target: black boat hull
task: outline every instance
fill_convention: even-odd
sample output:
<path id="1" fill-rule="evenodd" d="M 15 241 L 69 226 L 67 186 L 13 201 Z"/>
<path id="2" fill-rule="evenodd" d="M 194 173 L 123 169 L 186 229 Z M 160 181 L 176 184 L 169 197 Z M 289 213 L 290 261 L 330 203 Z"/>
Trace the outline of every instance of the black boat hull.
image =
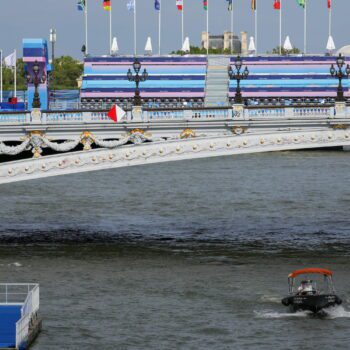
<path id="1" fill-rule="evenodd" d="M 324 294 L 322 295 L 296 295 L 288 297 L 282 299 L 282 304 L 289 307 L 292 312 L 301 311 L 310 311 L 316 313 L 325 308 L 331 307 L 332 306 L 339 305 L 343 302 L 337 295 L 331 294 Z"/>

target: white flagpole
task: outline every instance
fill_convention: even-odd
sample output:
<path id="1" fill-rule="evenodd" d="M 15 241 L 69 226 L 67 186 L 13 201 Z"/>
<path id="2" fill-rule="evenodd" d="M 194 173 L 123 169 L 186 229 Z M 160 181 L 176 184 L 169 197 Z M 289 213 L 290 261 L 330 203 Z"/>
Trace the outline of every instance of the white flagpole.
<path id="1" fill-rule="evenodd" d="M 17 57 L 16 50 L 14 50 L 15 58 L 14 75 L 14 97 L 17 97 Z"/>
<path id="2" fill-rule="evenodd" d="M 88 0 L 86 0 L 85 3 L 85 40 L 86 56 L 88 53 Z"/>
<path id="3" fill-rule="evenodd" d="M 233 53 L 233 22 L 234 18 L 233 9 L 233 3 L 231 3 L 231 56 Z"/>
<path id="4" fill-rule="evenodd" d="M 282 52 L 282 8 L 283 10 L 282 0 L 280 0 L 279 19 L 279 24 L 280 28 L 279 33 L 279 53 L 281 56 Z"/>
<path id="5" fill-rule="evenodd" d="M 211 0 L 207 0 L 207 12 L 206 16 L 207 32 L 207 57 L 209 54 L 209 1 Z"/>
<path id="6" fill-rule="evenodd" d="M 329 12 L 329 36 L 331 36 L 331 19 L 332 21 L 331 14 L 332 10 L 330 7 Z"/>
<path id="7" fill-rule="evenodd" d="M 258 44 L 257 29 L 258 23 L 257 14 L 258 4 L 257 6 L 258 0 L 256 0 L 256 7 L 254 13 L 255 11 L 255 46 L 256 50 L 255 52 L 257 57 L 258 51 Z"/>
<path id="8" fill-rule="evenodd" d="M 137 40 L 136 29 L 137 31 L 136 22 L 136 0 L 134 0 L 134 54 L 136 57 L 137 53 Z"/>
<path id="9" fill-rule="evenodd" d="M 1 59 L 0 66 L 0 76 L 1 74 L 0 81 L 0 103 L 4 102 L 3 101 L 3 52 L 4 51 L 0 50 L 0 61 Z"/>
<path id="10" fill-rule="evenodd" d="M 110 26 L 109 31 L 109 51 L 111 55 L 112 51 L 111 53 L 112 43 L 112 7 L 113 9 L 112 5 L 112 1 L 111 3 L 110 9 L 109 13 L 110 11 L 109 21 L 110 19 L 109 28 Z"/>
<path id="11" fill-rule="evenodd" d="M 158 26 L 159 31 L 158 35 L 159 47 L 158 54 L 160 57 L 161 53 L 161 15 L 162 7 L 161 0 L 159 0 L 160 10 L 159 8 L 158 19 L 159 21 Z"/>
<path id="12" fill-rule="evenodd" d="M 184 4 L 185 0 L 183 0 L 182 5 L 182 17 L 181 15 L 182 21 L 182 40 L 181 47 L 182 47 L 184 40 Z"/>
<path id="13" fill-rule="evenodd" d="M 304 13 L 304 54 L 306 54 L 307 50 L 307 0 L 305 0 Z"/>

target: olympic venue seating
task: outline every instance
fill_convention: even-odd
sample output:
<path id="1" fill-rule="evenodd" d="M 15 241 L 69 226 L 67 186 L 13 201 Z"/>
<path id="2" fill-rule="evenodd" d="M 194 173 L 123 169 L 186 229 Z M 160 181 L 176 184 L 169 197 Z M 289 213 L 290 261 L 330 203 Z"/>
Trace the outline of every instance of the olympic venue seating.
<path id="1" fill-rule="evenodd" d="M 247 65 L 250 72 L 248 79 L 241 82 L 243 96 L 247 98 L 296 98 L 335 97 L 338 81 L 329 74 L 330 65 L 335 62 L 335 56 L 260 56 L 258 57 L 243 57 L 243 68 Z M 165 56 L 159 57 L 145 56 L 139 58 L 142 65 L 141 73 L 145 67 L 149 74 L 147 82 L 140 82 L 141 95 L 145 103 L 156 102 L 160 104 L 172 104 L 176 107 L 187 101 L 195 107 L 200 107 L 203 103 L 205 95 L 205 84 L 207 65 L 207 58 L 203 56 Z M 126 72 L 131 68 L 134 58 L 130 56 L 119 56 L 115 57 L 86 57 L 84 64 L 84 71 L 81 92 L 81 100 L 86 106 L 90 107 L 102 102 L 107 103 L 120 103 L 125 106 L 131 103 L 135 88 L 135 83 L 127 80 Z M 229 84 L 229 93 L 231 102 L 235 94 L 236 83 L 233 79 Z M 346 97 L 350 97 L 349 82 L 346 78 L 343 82 Z M 230 60 L 233 68 L 236 56 L 232 56 Z M 350 56 L 345 62 L 350 61 Z"/>
<path id="2" fill-rule="evenodd" d="M 243 96 L 250 98 L 268 98 L 276 97 L 280 98 L 313 97 L 335 97 L 338 81 L 330 75 L 330 68 L 332 63 L 335 64 L 335 57 L 329 56 L 290 56 L 276 57 L 271 56 L 269 57 L 249 57 L 243 58 L 243 70 L 247 64 L 250 73 L 248 79 L 241 81 Z M 349 79 L 344 79 L 343 84 L 345 97 L 350 97 L 349 86 Z M 230 81 L 230 97 L 235 96 L 236 85 L 236 81 Z M 232 66 L 234 66 L 235 58 L 234 56 L 230 60 Z M 346 63 L 349 63 L 350 57 L 346 57 Z"/>
<path id="3" fill-rule="evenodd" d="M 141 96 L 148 101 L 172 101 L 175 99 L 182 99 L 202 102 L 204 99 L 206 70 L 207 60 L 205 56 L 179 57 L 145 57 L 139 57 L 142 66 L 140 74 L 146 69 L 148 73 L 148 80 L 140 83 L 140 88 Z M 135 82 L 129 82 L 126 74 L 130 67 L 133 73 L 132 65 L 134 57 L 87 57 L 84 63 L 84 72 L 81 93 L 81 98 L 83 102 L 91 103 L 102 101 L 108 102 L 112 100 L 124 101 L 126 99 L 130 100 L 134 96 L 135 88 Z"/>

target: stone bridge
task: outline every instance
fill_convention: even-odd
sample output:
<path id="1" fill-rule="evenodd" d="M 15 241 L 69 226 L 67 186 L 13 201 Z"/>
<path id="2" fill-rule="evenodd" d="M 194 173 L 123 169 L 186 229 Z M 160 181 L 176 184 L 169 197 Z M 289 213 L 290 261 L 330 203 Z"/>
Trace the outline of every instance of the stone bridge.
<path id="1" fill-rule="evenodd" d="M 140 133 L 130 134 L 126 140 L 108 141 L 99 145 L 105 148 L 93 149 L 87 146 L 85 151 L 64 153 L 41 157 L 38 155 L 34 158 L 4 163 L 0 164 L 0 184 L 48 177 L 138 165 L 221 156 L 232 156 L 242 154 L 265 152 L 331 147 L 350 146 L 350 133 L 347 129 L 347 125 L 338 124 L 332 127 L 310 128 L 303 130 L 271 130 L 257 131 L 253 133 L 223 133 L 219 135 L 194 135 L 192 129 L 187 129 L 182 138 L 164 139 L 147 139 L 147 135 Z M 86 144 L 89 145 L 93 140 L 88 141 L 91 135 L 87 135 Z"/>

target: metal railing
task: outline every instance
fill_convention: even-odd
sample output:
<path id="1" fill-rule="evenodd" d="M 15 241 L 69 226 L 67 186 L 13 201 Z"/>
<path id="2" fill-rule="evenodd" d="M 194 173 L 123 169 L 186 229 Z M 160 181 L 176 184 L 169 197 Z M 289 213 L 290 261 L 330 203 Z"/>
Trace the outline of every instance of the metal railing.
<path id="1" fill-rule="evenodd" d="M 40 298 L 39 285 L 37 284 L 29 291 L 21 310 L 21 319 L 16 322 L 16 348 L 20 348 L 20 346 L 27 338 L 29 333 L 30 323 L 32 319 L 33 314 L 34 314 L 39 310 L 40 302 Z"/>
<path id="2" fill-rule="evenodd" d="M 39 286 L 37 284 L 27 283 L 0 283 L 0 304 L 4 305 L 9 304 L 20 304 L 24 303 L 26 298 L 30 292 L 32 290 L 37 286 Z"/>

